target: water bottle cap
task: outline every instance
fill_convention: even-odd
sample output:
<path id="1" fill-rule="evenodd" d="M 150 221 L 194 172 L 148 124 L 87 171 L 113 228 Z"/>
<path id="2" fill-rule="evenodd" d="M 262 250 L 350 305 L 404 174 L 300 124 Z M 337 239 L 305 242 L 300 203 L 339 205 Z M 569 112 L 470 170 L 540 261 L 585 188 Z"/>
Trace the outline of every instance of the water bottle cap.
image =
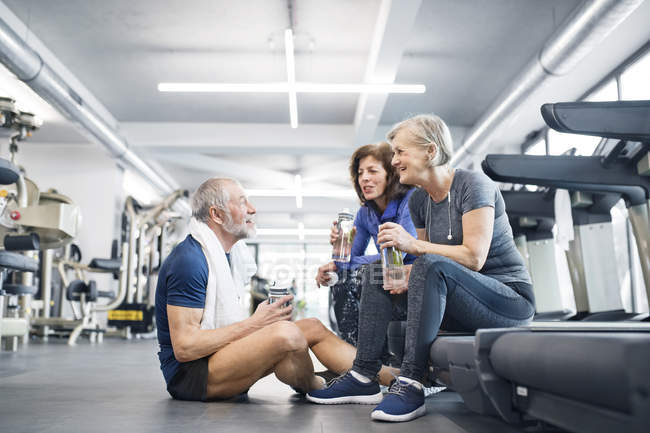
<path id="1" fill-rule="evenodd" d="M 349 209 L 350 208 L 343 208 L 338 214 L 338 218 L 341 219 L 353 219 L 353 215 Z"/>
<path id="2" fill-rule="evenodd" d="M 275 295 L 284 295 L 289 293 L 289 290 L 286 288 L 271 288 L 269 291 L 270 294 Z"/>

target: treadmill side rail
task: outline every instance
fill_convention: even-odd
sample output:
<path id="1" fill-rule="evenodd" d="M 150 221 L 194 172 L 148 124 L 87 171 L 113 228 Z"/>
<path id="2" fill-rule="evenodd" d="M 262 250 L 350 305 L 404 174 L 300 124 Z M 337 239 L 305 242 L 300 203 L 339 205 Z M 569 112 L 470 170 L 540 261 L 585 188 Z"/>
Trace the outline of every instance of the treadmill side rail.
<path id="1" fill-rule="evenodd" d="M 631 141 L 650 141 L 650 101 L 613 101 L 611 102 L 574 102 L 547 104 L 543 104 L 541 108 L 541 114 L 548 126 L 560 132 L 601 137 Z"/>
<path id="2" fill-rule="evenodd" d="M 511 383 L 499 377 L 492 366 L 490 360 L 490 354 L 492 346 L 497 339 L 506 333 L 515 332 L 531 332 L 521 328 L 500 328 L 496 329 L 481 329 L 476 332 L 475 351 L 476 366 L 479 382 L 484 392 L 489 398 L 496 411 L 506 422 L 513 423 L 520 423 L 523 421 L 522 414 L 516 410 L 513 404 L 513 388 Z"/>

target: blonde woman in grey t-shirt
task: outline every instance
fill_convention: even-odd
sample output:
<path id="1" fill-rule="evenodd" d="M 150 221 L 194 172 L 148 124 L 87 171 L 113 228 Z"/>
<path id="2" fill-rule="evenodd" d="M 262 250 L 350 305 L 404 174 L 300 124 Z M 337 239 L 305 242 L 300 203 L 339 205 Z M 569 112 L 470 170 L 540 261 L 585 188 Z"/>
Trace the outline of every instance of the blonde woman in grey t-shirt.
<path id="1" fill-rule="evenodd" d="M 392 246 L 419 257 L 407 269 L 409 276 L 405 285 L 398 286 L 382 280 L 380 265 L 376 265 L 363 280 L 357 353 L 352 369 L 348 374 L 324 389 L 309 394 L 308 399 L 320 403 L 380 403 L 371 413 L 371 419 L 390 421 L 407 421 L 425 414 L 424 396 L 421 381 L 426 371 L 429 349 L 439 330 L 474 331 L 480 328 L 509 327 L 525 324 L 532 319 L 535 309 L 530 278 L 513 240 L 503 199 L 497 186 L 483 173 L 451 168 L 452 142 L 448 128 L 439 117 L 432 115 L 418 115 L 396 125 L 387 136 L 394 153 L 392 164 L 400 175 L 400 183 L 419 187 L 409 199 L 409 208 L 417 235 L 417 239 L 395 223 L 381 224 L 377 239 L 382 248 Z M 381 367 L 380 359 L 393 303 L 402 298 L 395 295 L 407 293 L 406 299 L 408 311 L 405 352 L 398 379 L 382 399 L 374 378 Z"/>

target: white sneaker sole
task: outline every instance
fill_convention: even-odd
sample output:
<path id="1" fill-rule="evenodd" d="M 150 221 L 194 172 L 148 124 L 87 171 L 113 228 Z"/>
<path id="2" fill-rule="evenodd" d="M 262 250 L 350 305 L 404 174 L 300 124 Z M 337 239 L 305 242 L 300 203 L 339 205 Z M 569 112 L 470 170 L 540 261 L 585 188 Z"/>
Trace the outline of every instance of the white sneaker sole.
<path id="1" fill-rule="evenodd" d="M 379 404 L 383 398 L 383 394 L 379 392 L 373 395 L 353 396 L 349 396 L 333 398 L 319 398 L 311 396 L 308 393 L 306 396 L 307 400 L 319 404 L 328 404 L 332 405 L 341 404 Z"/>
<path id="2" fill-rule="evenodd" d="M 422 405 L 415 410 L 409 413 L 401 415 L 395 415 L 387 414 L 380 410 L 376 410 L 371 413 L 371 419 L 375 420 L 393 422 L 403 422 L 412 420 L 421 416 L 425 415 L 426 411 L 425 405 Z"/>

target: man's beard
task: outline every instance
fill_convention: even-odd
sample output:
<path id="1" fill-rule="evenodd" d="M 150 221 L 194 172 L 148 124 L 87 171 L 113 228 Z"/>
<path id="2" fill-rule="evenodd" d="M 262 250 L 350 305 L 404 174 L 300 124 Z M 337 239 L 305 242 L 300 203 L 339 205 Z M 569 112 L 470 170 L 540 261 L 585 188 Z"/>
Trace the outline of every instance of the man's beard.
<path id="1" fill-rule="evenodd" d="M 256 228 L 254 226 L 250 228 L 247 226 L 246 219 L 240 224 L 234 223 L 230 214 L 226 214 L 226 220 L 223 226 L 225 230 L 239 240 L 254 237 L 256 233 Z"/>

